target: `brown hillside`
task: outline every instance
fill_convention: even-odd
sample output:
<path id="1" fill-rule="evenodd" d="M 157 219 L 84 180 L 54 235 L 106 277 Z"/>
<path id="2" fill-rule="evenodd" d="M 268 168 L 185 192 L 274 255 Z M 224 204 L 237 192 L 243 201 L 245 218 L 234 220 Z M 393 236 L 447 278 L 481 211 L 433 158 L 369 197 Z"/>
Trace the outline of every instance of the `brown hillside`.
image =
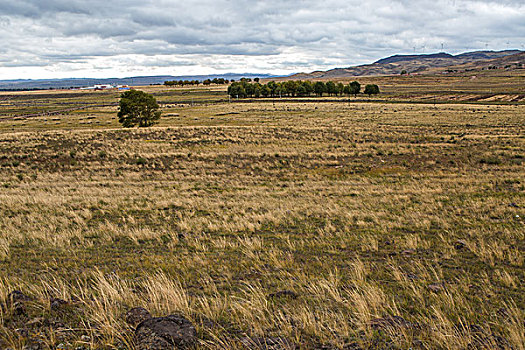
<path id="1" fill-rule="evenodd" d="M 333 79 L 357 76 L 373 76 L 396 75 L 404 71 L 410 74 L 422 74 L 426 73 L 430 74 L 443 72 L 449 69 L 455 70 L 478 69 L 488 69 L 488 67 L 509 68 L 517 68 L 520 64 L 524 64 L 525 53 L 520 51 L 512 50 L 498 52 L 484 51 L 470 52 L 454 56 L 446 54 L 422 55 L 410 55 L 404 56 L 398 55 L 383 59 L 371 64 L 345 68 L 337 68 L 326 71 L 317 71 L 310 73 L 301 73 L 293 75 L 287 78 L 295 80 L 300 79 Z"/>

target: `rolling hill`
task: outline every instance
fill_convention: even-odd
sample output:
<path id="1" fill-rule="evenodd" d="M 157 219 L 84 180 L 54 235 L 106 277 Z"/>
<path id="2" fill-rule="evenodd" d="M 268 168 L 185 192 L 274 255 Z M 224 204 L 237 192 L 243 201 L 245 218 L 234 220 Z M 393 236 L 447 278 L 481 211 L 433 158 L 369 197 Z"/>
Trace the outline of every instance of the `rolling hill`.
<path id="1" fill-rule="evenodd" d="M 404 71 L 410 74 L 418 73 L 419 74 L 426 73 L 430 74 L 443 72 L 452 69 L 488 69 L 488 67 L 504 67 L 508 65 L 516 67 L 520 64 L 525 65 L 524 52 L 517 50 L 506 50 L 504 51 L 479 51 L 469 52 L 457 55 L 453 55 L 446 53 L 442 53 L 418 55 L 396 55 L 381 59 L 371 64 L 362 65 L 345 68 L 337 68 L 326 71 L 317 71 L 310 73 L 301 73 L 290 76 L 289 79 L 332 79 L 356 76 L 370 76 L 397 75 Z"/>

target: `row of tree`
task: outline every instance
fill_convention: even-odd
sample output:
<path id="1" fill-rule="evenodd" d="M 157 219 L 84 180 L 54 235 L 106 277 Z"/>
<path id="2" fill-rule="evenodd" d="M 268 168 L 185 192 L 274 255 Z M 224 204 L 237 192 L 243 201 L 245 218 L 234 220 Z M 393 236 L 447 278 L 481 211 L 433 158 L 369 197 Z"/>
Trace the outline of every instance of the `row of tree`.
<path id="1" fill-rule="evenodd" d="M 352 95 L 357 96 L 361 91 L 361 84 L 356 80 L 346 85 L 340 82 L 337 83 L 332 81 L 325 82 L 319 81 L 315 82 L 307 81 L 291 81 L 279 82 L 271 81 L 265 84 L 261 84 L 258 82 L 252 83 L 247 80 L 242 80 L 239 82 L 233 82 L 228 88 L 228 94 L 232 97 L 236 98 L 255 97 L 306 97 L 314 95 L 320 97 L 324 94 L 328 94 L 328 96 L 335 96 Z M 379 93 L 379 87 L 374 84 L 365 85 L 364 93 L 370 96 Z"/>
<path id="2" fill-rule="evenodd" d="M 181 80 L 165 81 L 164 84 L 166 86 L 177 86 L 196 85 L 201 85 L 199 84 L 208 85 L 215 84 L 219 85 L 228 84 L 230 81 L 226 79 L 222 78 L 216 78 L 212 79 L 207 79 L 201 82 L 202 81 L 196 80 Z"/>

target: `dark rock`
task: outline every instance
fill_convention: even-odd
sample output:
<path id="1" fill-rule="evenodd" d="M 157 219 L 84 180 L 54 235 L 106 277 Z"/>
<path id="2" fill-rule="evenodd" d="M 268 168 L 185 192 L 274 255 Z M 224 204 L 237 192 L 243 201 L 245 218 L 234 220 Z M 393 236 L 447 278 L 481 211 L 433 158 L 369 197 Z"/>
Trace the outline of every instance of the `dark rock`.
<path id="1" fill-rule="evenodd" d="M 283 290 L 273 293 L 272 293 L 268 296 L 271 298 L 289 298 L 294 299 L 298 298 L 298 294 L 290 290 Z"/>
<path id="2" fill-rule="evenodd" d="M 519 208 L 519 206 L 515 203 L 510 203 L 509 206 L 515 208 Z"/>
<path id="3" fill-rule="evenodd" d="M 254 350 L 292 350 L 296 348 L 295 344 L 283 337 L 277 336 L 279 337 L 243 337 L 240 341 L 247 349 Z"/>
<path id="4" fill-rule="evenodd" d="M 151 318 L 153 318 L 152 317 L 149 311 L 144 308 L 140 307 L 136 307 L 131 309 L 125 314 L 125 319 L 128 324 L 134 327 L 135 327 L 142 322 Z"/>
<path id="5" fill-rule="evenodd" d="M 460 250 L 465 248 L 466 246 L 467 248 L 467 242 L 464 240 L 457 240 L 454 244 L 455 249 Z"/>
<path id="6" fill-rule="evenodd" d="M 51 298 L 50 302 L 50 306 L 51 310 L 56 311 L 60 310 L 63 306 L 68 304 L 67 301 L 57 298 Z"/>
<path id="7" fill-rule="evenodd" d="M 176 348 L 184 348 L 194 345 L 197 339 L 197 333 L 195 328 L 191 322 L 182 316 L 176 315 L 171 315 L 164 317 L 150 318 L 140 323 L 135 330 L 135 334 L 137 350 L 160 350 Z"/>
<path id="8" fill-rule="evenodd" d="M 31 301 L 33 299 L 29 296 L 28 296 L 22 292 L 17 290 L 10 292 L 7 297 L 9 303 L 13 304 L 17 302 Z"/>
<path id="9" fill-rule="evenodd" d="M 382 318 L 377 318 L 370 321 L 370 326 L 374 329 L 397 328 L 415 328 L 416 325 L 406 320 L 400 316 L 390 316 Z"/>
<path id="10" fill-rule="evenodd" d="M 33 299 L 20 291 L 16 290 L 11 292 L 7 296 L 6 305 L 12 308 L 13 316 L 19 316 L 26 315 L 27 313 L 24 303 Z"/>
<path id="11" fill-rule="evenodd" d="M 18 316 L 23 316 L 27 315 L 27 311 L 25 306 L 22 302 L 18 301 L 13 304 L 13 308 L 12 309 L 13 315 Z"/>

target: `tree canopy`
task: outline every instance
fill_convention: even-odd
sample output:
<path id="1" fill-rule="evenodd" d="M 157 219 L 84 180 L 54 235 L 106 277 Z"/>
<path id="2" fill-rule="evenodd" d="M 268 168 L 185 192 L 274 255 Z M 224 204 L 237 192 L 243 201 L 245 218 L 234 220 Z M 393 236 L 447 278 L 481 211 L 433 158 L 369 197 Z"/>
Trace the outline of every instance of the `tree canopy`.
<path id="1" fill-rule="evenodd" d="M 270 81 L 266 84 L 262 84 L 258 82 L 251 83 L 249 79 L 244 78 L 237 82 L 232 82 L 228 89 L 228 94 L 234 98 L 257 97 L 307 97 L 313 94 L 320 97 L 327 92 L 329 96 L 343 96 L 344 94 L 357 96 L 361 90 L 360 82 L 354 81 L 346 85 L 341 82 L 335 82 L 331 81 L 325 82 L 321 81 L 311 82 L 312 81 L 291 80 L 280 82 Z"/>
<path id="2" fill-rule="evenodd" d="M 374 94 L 378 94 L 380 93 L 378 85 L 374 84 L 367 84 L 365 87 L 364 93 L 369 95 L 370 96 Z"/>
<path id="3" fill-rule="evenodd" d="M 166 81 L 165 80 L 164 85 L 170 87 L 180 85 L 180 86 L 191 85 L 201 85 L 199 84 L 208 85 L 215 84 L 220 85 L 229 83 L 229 80 L 222 78 L 214 78 L 212 79 L 207 79 L 201 82 L 202 81 L 196 80 L 180 80 Z"/>
<path id="4" fill-rule="evenodd" d="M 159 110 L 159 106 L 156 100 L 153 96 L 142 91 L 134 90 L 130 90 L 123 93 L 120 100 L 118 113 L 119 121 L 124 127 L 133 127 L 138 125 L 140 127 L 148 127 L 153 125 L 160 119 L 161 113 Z"/>
<path id="5" fill-rule="evenodd" d="M 349 87 L 349 94 L 354 94 L 354 95 L 356 98 L 358 93 L 359 94 L 361 90 L 361 84 L 358 82 L 357 81 L 353 81 L 348 85 Z"/>

